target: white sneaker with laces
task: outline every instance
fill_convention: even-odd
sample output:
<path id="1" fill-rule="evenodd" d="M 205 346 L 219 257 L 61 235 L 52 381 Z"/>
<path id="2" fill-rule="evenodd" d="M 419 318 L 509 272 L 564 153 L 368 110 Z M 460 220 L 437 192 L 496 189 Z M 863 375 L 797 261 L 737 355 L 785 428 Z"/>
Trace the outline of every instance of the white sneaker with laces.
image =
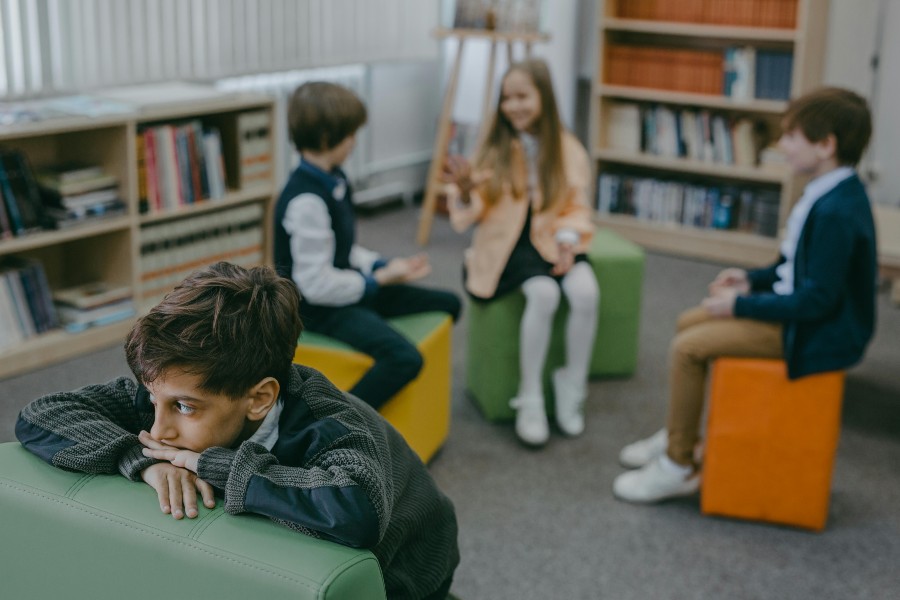
<path id="1" fill-rule="evenodd" d="M 563 369 L 556 369 L 552 377 L 555 395 L 555 413 L 558 426 L 565 435 L 573 437 L 580 435 L 585 430 L 585 425 L 583 408 L 586 392 L 583 386 L 573 385 L 565 376 Z"/>
<path id="2" fill-rule="evenodd" d="M 516 410 L 515 431 L 520 440 L 527 445 L 536 446 L 543 446 L 549 440 L 549 426 L 543 396 L 535 397 L 515 397 L 510 402 L 510 406 Z"/>
<path id="3" fill-rule="evenodd" d="M 626 472 L 618 476 L 613 482 L 613 492 L 616 497 L 627 502 L 640 503 L 653 503 L 672 498 L 692 495 L 698 491 L 700 483 L 700 475 L 691 468 L 674 463 L 664 453 L 657 458 L 639 469 Z"/>
<path id="4" fill-rule="evenodd" d="M 627 468 L 632 469 L 640 468 L 646 465 L 664 453 L 667 448 L 668 441 L 666 428 L 662 428 L 651 436 L 628 445 L 621 449 L 619 456 L 619 461 L 621 465 Z"/>

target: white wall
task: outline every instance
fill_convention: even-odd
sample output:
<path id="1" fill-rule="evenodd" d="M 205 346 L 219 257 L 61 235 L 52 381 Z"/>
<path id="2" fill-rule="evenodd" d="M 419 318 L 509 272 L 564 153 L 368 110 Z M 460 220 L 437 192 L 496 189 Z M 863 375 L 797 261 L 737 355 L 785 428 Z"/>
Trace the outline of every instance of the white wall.
<path id="1" fill-rule="evenodd" d="M 555 93 L 563 122 L 569 127 L 573 127 L 575 104 L 575 89 L 577 76 L 576 45 L 578 26 L 577 10 L 578 0 L 544 0 L 550 10 L 545 10 L 545 30 L 550 36 L 549 42 L 534 44 L 533 53 L 547 61 L 553 77 Z M 466 123 L 477 123 L 481 119 L 490 52 L 490 45 L 486 40 L 470 39 L 464 43 L 463 59 L 453 112 L 454 119 Z M 493 95 L 496 106 L 496 92 L 499 81 L 508 66 L 506 44 L 498 44 Z M 445 65 L 445 84 L 457 52 L 456 40 L 446 40 L 443 46 Z M 524 49 L 518 44 L 513 59 L 524 58 Z M 448 25 L 453 16 L 444 8 L 444 23 Z"/>

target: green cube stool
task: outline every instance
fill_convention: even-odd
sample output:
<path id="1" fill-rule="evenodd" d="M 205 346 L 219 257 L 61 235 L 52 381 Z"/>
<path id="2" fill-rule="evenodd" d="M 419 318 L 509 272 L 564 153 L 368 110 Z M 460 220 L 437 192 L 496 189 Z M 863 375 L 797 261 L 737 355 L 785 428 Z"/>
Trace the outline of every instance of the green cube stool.
<path id="1" fill-rule="evenodd" d="M 600 286 L 600 308 L 590 370 L 590 377 L 631 375 L 636 369 L 644 254 L 641 248 L 610 230 L 602 229 L 596 232 L 588 256 Z M 519 377 L 519 327 L 525 304 L 525 298 L 521 291 L 515 291 L 498 300 L 490 302 L 471 302 L 468 308 L 467 387 L 471 396 L 485 417 L 491 421 L 513 420 L 515 413 L 508 403 L 517 392 Z M 552 401 L 551 373 L 565 363 L 564 337 L 568 306 L 564 296 L 556 315 L 544 373 L 545 397 Z M 547 410 L 553 410 L 551 401 Z"/>

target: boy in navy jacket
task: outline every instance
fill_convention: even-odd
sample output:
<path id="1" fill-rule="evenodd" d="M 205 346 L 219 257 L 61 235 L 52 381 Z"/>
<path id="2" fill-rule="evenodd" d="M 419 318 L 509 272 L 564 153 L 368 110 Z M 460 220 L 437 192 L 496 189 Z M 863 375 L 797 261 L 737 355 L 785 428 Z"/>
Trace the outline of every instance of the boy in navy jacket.
<path id="1" fill-rule="evenodd" d="M 249 270 L 224 262 L 192 274 L 136 324 L 126 340 L 126 357 L 137 382 L 125 377 L 111 382 L 41 397 L 22 409 L 16 427 L 16 436 L 27 449 L 56 467 L 90 473 L 119 473 L 132 480 L 143 480 L 156 490 L 161 510 L 177 519 L 197 517 L 197 493 L 207 507 L 215 507 L 215 494 L 224 498 L 224 510 L 230 514 L 257 513 L 307 535 L 372 550 L 382 567 L 388 598 L 446 598 L 458 559 L 456 520 L 452 503 L 438 489 L 424 466 L 395 429 L 366 404 L 341 392 L 317 371 L 291 363 L 301 328 L 297 292 L 292 282 L 261 266 Z"/>
<path id="2" fill-rule="evenodd" d="M 688 310 L 679 317 L 678 332 L 671 345 L 669 418 L 667 428 L 622 449 L 620 463 L 636 470 L 617 476 L 612 490 L 619 499 L 635 502 L 651 502 L 694 493 L 699 487 L 699 470 L 693 456 L 698 441 L 708 363 L 721 355 L 785 359 L 790 379 L 821 372 L 845 369 L 860 360 L 874 332 L 877 267 L 875 229 L 867 192 L 854 169 L 868 144 L 872 129 L 870 112 L 865 99 L 847 89 L 824 88 L 792 101 L 783 117 L 780 146 L 794 174 L 811 178 L 790 214 L 777 262 L 758 270 L 724 269 L 709 286 L 709 294 L 700 307 Z"/>
<path id="3" fill-rule="evenodd" d="M 301 296 L 301 315 L 306 329 L 337 339 L 372 357 L 375 363 L 350 392 L 377 409 L 417 376 L 422 366 L 422 358 L 416 347 L 387 323 L 387 318 L 430 311 L 445 312 L 456 321 L 462 307 L 455 293 L 406 285 L 431 273 L 426 254 L 385 260 L 376 253 L 357 244 L 352 191 L 341 167 L 354 147 L 356 132 L 366 121 L 366 107 L 350 90 L 328 82 L 311 82 L 298 87 L 290 100 L 288 115 L 291 138 L 301 157 L 301 162 L 291 175 L 275 207 L 274 259 L 278 273 L 294 281 Z"/>

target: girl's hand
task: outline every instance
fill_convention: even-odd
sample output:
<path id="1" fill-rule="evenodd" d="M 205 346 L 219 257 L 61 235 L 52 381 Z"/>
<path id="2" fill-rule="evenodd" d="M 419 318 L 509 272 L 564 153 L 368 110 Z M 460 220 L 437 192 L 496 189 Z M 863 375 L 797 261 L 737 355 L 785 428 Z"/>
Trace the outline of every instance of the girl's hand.
<path id="1" fill-rule="evenodd" d="M 574 263 L 574 247 L 569 244 L 560 244 L 559 247 L 558 258 L 551 271 L 551 274 L 555 276 L 561 276 L 566 274 L 570 270 Z"/>
<path id="2" fill-rule="evenodd" d="M 734 315 L 734 308 L 736 299 L 739 294 L 738 290 L 733 288 L 718 290 L 716 294 L 704 299 L 701 304 L 707 311 L 711 315 L 717 317 L 730 317 Z"/>
<path id="3" fill-rule="evenodd" d="M 447 183 L 453 183 L 459 188 L 461 197 L 464 202 L 468 202 L 470 193 L 477 187 L 486 181 L 493 175 L 493 171 L 488 169 L 475 172 L 469 162 L 465 157 L 457 155 L 447 156 L 443 166 L 443 181 Z"/>

